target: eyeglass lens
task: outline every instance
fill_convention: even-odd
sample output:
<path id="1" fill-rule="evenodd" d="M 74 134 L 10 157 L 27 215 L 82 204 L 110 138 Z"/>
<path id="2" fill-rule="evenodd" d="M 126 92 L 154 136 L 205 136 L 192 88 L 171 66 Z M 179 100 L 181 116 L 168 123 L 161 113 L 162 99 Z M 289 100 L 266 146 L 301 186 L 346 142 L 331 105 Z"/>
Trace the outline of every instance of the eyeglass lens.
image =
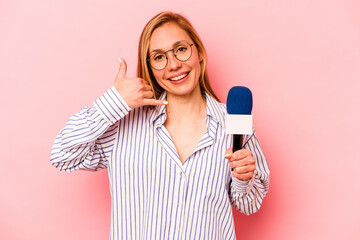
<path id="1" fill-rule="evenodd" d="M 173 49 L 169 50 L 165 52 L 159 52 L 153 53 L 150 57 L 150 63 L 151 67 L 157 70 L 161 70 L 165 68 L 167 64 L 168 60 L 166 53 L 170 51 L 173 51 L 175 58 L 180 61 L 184 61 L 188 60 L 191 56 L 192 52 L 191 46 L 189 43 L 185 42 L 181 42 Z"/>

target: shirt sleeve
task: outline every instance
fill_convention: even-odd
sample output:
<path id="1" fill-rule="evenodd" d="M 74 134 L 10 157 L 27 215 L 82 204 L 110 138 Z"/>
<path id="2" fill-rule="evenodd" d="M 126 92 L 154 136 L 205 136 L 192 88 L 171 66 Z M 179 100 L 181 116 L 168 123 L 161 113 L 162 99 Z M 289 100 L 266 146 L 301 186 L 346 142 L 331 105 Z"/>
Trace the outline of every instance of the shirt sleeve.
<path id="1" fill-rule="evenodd" d="M 91 107 L 87 106 L 79 112 L 72 116 L 68 121 L 65 127 L 58 134 L 54 142 L 51 154 L 51 164 L 60 170 L 65 171 L 73 171 L 79 169 L 96 171 L 107 167 L 107 162 L 112 151 L 115 140 L 118 127 L 117 121 L 128 114 L 131 109 L 126 103 L 114 87 L 111 87 L 105 94 L 95 101 Z"/>
<path id="2" fill-rule="evenodd" d="M 251 135 L 246 137 L 244 147 L 245 148 L 251 151 L 256 162 L 256 169 L 254 172 L 253 178 L 248 181 L 243 181 L 238 179 L 231 175 L 230 192 L 230 200 L 233 207 L 239 211 L 247 215 L 257 212 L 260 208 L 262 202 L 268 191 L 269 187 L 269 177 L 270 171 L 265 157 L 255 133 L 255 130 Z"/>

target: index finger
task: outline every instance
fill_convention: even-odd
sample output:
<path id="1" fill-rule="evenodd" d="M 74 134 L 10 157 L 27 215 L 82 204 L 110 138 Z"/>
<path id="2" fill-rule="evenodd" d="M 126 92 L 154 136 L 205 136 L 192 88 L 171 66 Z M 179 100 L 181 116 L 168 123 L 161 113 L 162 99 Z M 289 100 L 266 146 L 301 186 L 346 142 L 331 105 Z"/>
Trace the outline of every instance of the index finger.
<path id="1" fill-rule="evenodd" d="M 243 148 L 243 149 L 238 150 L 234 152 L 231 158 L 231 160 L 239 159 L 243 159 L 244 158 L 250 154 L 252 153 L 247 149 Z"/>

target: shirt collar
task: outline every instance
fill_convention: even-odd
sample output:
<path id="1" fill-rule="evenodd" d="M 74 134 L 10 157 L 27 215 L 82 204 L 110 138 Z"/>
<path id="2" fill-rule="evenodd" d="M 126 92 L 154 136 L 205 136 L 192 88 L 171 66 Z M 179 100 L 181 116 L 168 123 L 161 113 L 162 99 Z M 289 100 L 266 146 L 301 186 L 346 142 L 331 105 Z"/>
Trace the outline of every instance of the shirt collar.
<path id="1" fill-rule="evenodd" d="M 205 93 L 207 101 L 207 116 L 211 117 L 213 119 L 217 122 L 223 127 L 224 127 L 224 120 L 226 111 L 225 104 L 219 102 L 211 96 L 209 94 Z"/>
<path id="2" fill-rule="evenodd" d="M 158 105 L 154 107 L 156 108 L 152 108 L 151 111 L 149 118 L 150 123 L 154 123 L 155 128 L 156 128 L 164 123 L 166 118 L 166 105 Z M 166 91 L 163 91 L 159 98 L 159 100 L 166 100 Z"/>
<path id="3" fill-rule="evenodd" d="M 213 97 L 206 93 L 205 93 L 207 105 L 207 116 L 211 118 L 217 122 L 222 126 L 224 127 L 224 119 L 226 111 L 225 104 L 217 102 Z M 166 118 L 166 105 L 159 105 L 152 109 L 152 111 L 149 117 L 150 123 L 154 123 L 155 128 L 161 125 L 165 122 Z M 160 95 L 159 100 L 166 100 L 166 91 L 165 91 Z"/>

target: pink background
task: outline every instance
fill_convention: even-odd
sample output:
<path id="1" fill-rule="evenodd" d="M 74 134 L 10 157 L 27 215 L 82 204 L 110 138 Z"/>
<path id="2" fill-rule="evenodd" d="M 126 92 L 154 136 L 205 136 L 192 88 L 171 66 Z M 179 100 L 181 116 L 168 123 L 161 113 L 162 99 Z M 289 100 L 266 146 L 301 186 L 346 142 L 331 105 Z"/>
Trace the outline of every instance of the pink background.
<path id="1" fill-rule="evenodd" d="M 135 77 L 138 38 L 145 23 L 160 10 L 172 10 L 182 13 L 190 19 L 200 34 L 208 51 L 210 76 L 216 92 L 224 102 L 228 91 L 234 85 L 246 85 L 254 92 L 254 124 L 271 169 L 270 191 L 259 212 L 249 217 L 235 213 L 237 239 L 360 239 L 359 217 L 360 171 L 359 145 L 360 87 L 360 2 L 356 0 L 262 0 L 202 1 L 186 0 L 173 2 L 162 0 L 147 1 L 41 0 L 1 0 L 0 5 L 0 146 L 1 150 L 0 187 L 0 239 L 69 239 L 108 239 L 110 222 L 110 200 L 107 171 L 63 173 L 51 166 L 49 160 L 53 140 L 70 116 L 92 102 L 111 86 L 118 69 L 118 55 L 128 62 L 128 77 Z"/>

